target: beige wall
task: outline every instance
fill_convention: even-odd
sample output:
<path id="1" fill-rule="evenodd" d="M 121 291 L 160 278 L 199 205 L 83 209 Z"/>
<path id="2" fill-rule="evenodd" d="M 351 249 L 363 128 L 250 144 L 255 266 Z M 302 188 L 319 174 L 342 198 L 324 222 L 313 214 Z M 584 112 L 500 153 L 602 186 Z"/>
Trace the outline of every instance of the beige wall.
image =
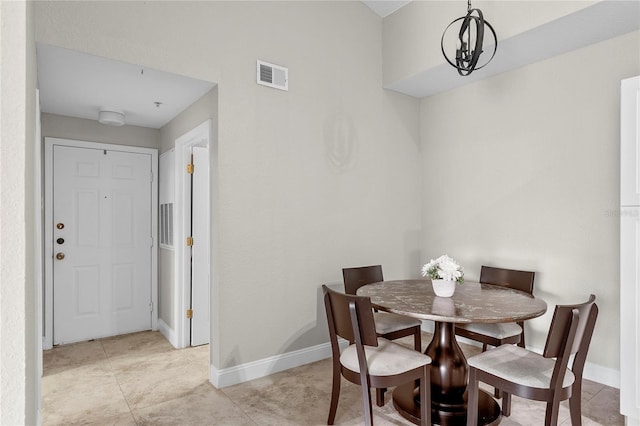
<path id="1" fill-rule="evenodd" d="M 327 342 L 324 313 L 318 301 L 320 284 L 341 281 L 341 267 L 382 262 L 387 278 L 412 277 L 419 273 L 420 200 L 418 100 L 382 90 L 381 20 L 360 2 L 311 2 L 49 2 L 36 4 L 38 41 L 164 70 L 218 83 L 219 188 L 217 250 L 219 254 L 218 285 L 213 291 L 214 336 L 219 347 L 212 355 L 215 368 L 224 368 Z M 255 59 L 262 59 L 290 68 L 289 93 L 255 84 Z"/>
<path id="2" fill-rule="evenodd" d="M 218 102 L 217 93 L 217 88 L 215 87 L 191 105 L 185 110 L 160 129 L 160 153 L 167 151 L 175 146 L 175 140 L 186 133 L 199 125 L 209 119 L 212 119 L 213 135 L 217 140 L 217 106 Z"/>
<path id="3" fill-rule="evenodd" d="M 590 293 L 596 294 L 600 312 L 588 361 L 615 370 L 619 369 L 619 107 L 619 80 L 640 74 L 640 32 L 635 32 L 432 97 L 421 100 L 421 134 L 423 182 L 423 244 L 425 259 L 446 253 L 462 262 L 470 279 L 477 279 L 481 264 L 536 270 L 535 294 L 545 299 L 549 306 L 586 300 Z M 530 321 L 528 344 L 542 349 L 552 312 L 551 308 L 544 317 Z M 628 56 L 619 52 L 637 52 Z"/>
<path id="4" fill-rule="evenodd" d="M 159 130 L 155 129 L 127 125 L 118 127 L 104 125 L 95 120 L 76 118 L 46 113 L 42 113 L 41 117 L 42 133 L 42 137 L 52 137 L 75 140 L 141 147 L 159 149 L 160 134 Z"/>
<path id="5" fill-rule="evenodd" d="M 33 256 L 35 249 L 35 214 L 36 210 L 34 193 L 35 183 L 34 167 L 35 159 L 35 101 L 36 73 L 33 4 L 28 2 L 0 2 L 0 91 L 1 95 L 0 122 L 0 311 L 2 318 L 0 322 L 0 425 L 36 424 L 38 420 L 39 385 L 37 348 L 39 338 L 36 317 L 37 309 L 35 273 L 38 260 Z"/>
<path id="6" fill-rule="evenodd" d="M 441 51 L 440 41 L 444 30 L 453 20 L 466 14 L 466 3 L 453 1 L 414 1 L 384 19 L 383 24 L 383 82 L 385 86 L 446 63 Z M 497 31 L 500 43 L 507 39 L 596 3 L 598 1 L 493 1 L 473 1 L 472 7 L 481 9 L 485 17 Z"/>

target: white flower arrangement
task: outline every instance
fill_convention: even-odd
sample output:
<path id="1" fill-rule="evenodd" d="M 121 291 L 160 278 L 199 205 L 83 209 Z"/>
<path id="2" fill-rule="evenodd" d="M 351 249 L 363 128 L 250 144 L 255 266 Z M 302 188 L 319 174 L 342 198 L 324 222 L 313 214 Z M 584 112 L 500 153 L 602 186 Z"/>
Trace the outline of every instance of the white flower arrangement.
<path id="1" fill-rule="evenodd" d="M 453 259 L 446 255 L 443 255 L 433 261 L 433 259 L 422 267 L 422 276 L 428 277 L 432 279 L 441 279 L 449 281 L 455 281 L 461 284 L 464 280 L 464 274 L 463 267 L 460 265 Z"/>

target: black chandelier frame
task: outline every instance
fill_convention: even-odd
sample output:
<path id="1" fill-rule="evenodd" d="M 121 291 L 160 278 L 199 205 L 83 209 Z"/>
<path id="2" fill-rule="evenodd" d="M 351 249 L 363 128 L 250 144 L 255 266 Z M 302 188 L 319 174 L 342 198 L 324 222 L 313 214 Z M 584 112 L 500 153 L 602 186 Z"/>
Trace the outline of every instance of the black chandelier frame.
<path id="1" fill-rule="evenodd" d="M 496 54 L 498 42 L 495 30 L 491 24 L 485 20 L 481 10 L 470 6 L 472 1 L 468 0 L 467 12 L 466 16 L 457 18 L 446 27 L 441 39 L 441 50 L 447 62 L 455 68 L 461 76 L 467 76 L 475 70 L 480 69 L 487 65 L 493 58 Z M 462 21 L 458 34 L 457 39 L 455 62 L 447 56 L 444 46 L 444 40 L 448 30 L 458 21 Z M 493 51 L 488 61 L 481 66 L 477 66 L 480 56 L 483 52 L 483 46 L 485 30 L 485 25 L 490 31 L 494 40 Z M 471 34 L 472 23 L 475 24 L 476 31 L 475 38 L 475 43 L 471 43 L 472 39 Z"/>

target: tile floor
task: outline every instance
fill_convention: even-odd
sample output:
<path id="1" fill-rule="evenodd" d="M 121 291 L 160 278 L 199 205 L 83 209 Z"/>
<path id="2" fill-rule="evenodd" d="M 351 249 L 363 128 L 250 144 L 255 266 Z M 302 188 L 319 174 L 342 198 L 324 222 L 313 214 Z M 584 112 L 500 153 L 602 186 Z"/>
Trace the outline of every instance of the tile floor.
<path id="1" fill-rule="evenodd" d="M 44 376 L 42 380 L 42 425 L 278 425 L 326 425 L 331 388 L 331 363 L 328 359 L 220 390 L 214 388 L 208 381 L 208 346 L 176 350 L 157 332 L 144 332 L 53 348 L 44 353 Z M 618 412 L 619 390 L 585 380 L 583 387 L 583 425 L 623 425 L 624 421 Z M 344 380 L 336 420 L 339 425 L 362 425 L 361 388 Z M 542 425 L 544 421 L 544 404 L 513 397 L 512 416 L 503 420 L 501 425 Z M 396 413 L 388 392 L 385 407 L 374 407 L 375 425 L 411 425 Z M 560 424 L 570 425 L 568 406 L 561 407 Z M 466 354 L 477 353 L 477 347 L 461 345 Z M 422 342 L 428 343 L 431 335 L 425 334 Z"/>

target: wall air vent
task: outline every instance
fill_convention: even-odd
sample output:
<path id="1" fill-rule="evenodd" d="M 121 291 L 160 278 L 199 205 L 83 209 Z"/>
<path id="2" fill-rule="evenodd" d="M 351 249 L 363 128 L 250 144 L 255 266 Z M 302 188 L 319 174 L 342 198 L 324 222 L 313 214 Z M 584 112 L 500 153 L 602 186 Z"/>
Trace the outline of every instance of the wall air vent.
<path id="1" fill-rule="evenodd" d="M 266 86 L 282 90 L 288 91 L 288 68 L 283 67 L 263 61 L 257 59 L 257 83 Z"/>

